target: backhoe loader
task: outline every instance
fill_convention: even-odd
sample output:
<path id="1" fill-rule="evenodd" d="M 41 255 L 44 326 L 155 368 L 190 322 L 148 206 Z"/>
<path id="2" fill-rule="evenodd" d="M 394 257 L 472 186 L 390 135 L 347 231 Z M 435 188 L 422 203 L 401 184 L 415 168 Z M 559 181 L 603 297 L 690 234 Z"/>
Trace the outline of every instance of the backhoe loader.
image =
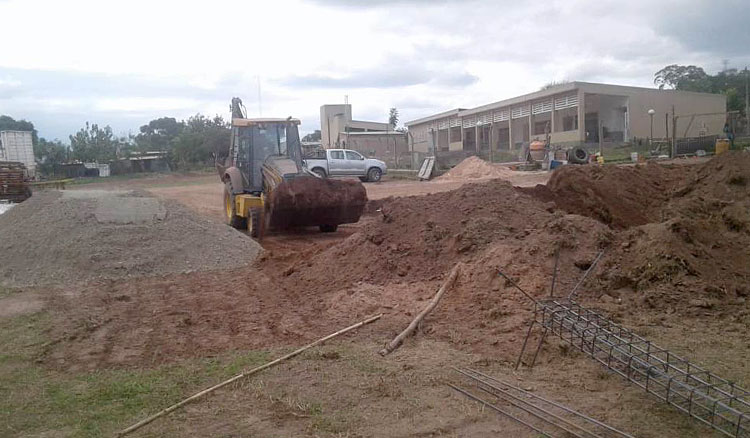
<path id="1" fill-rule="evenodd" d="M 340 224 L 357 223 L 367 202 L 366 192 L 360 181 L 337 180 L 322 178 L 308 170 L 303 163 L 298 127 L 301 121 L 291 118 L 246 118 L 240 98 L 233 98 L 231 106 L 232 116 L 230 145 L 224 164 L 216 163 L 217 170 L 224 185 L 224 204 L 227 223 L 236 229 L 247 229 L 252 237 L 260 238 L 267 229 L 286 229 L 292 227 L 317 226 L 323 232 L 334 232 Z"/>

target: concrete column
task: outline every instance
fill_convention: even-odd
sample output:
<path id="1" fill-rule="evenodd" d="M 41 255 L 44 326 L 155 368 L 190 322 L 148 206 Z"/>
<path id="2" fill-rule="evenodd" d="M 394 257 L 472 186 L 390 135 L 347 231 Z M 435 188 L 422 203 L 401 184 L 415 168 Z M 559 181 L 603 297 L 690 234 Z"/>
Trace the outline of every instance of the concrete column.
<path id="1" fill-rule="evenodd" d="M 479 134 L 480 136 L 479 126 L 478 124 L 475 124 L 475 149 L 478 154 L 480 151 L 480 147 Z"/>
<path id="2" fill-rule="evenodd" d="M 582 89 L 578 89 L 578 129 L 579 139 L 581 143 L 585 143 L 586 139 L 585 134 L 585 102 L 584 100 L 585 94 Z"/>
<path id="3" fill-rule="evenodd" d="M 555 97 L 553 96 L 551 97 L 552 103 L 551 113 L 550 118 L 551 118 L 550 127 L 550 134 L 551 134 L 557 131 L 555 131 L 556 126 L 555 117 Z"/>
<path id="4" fill-rule="evenodd" d="M 513 135 L 512 124 L 513 121 L 512 116 L 512 110 L 513 109 L 509 108 L 509 118 L 508 122 L 509 130 L 509 151 L 515 150 L 514 149 Z"/>
<path id="5" fill-rule="evenodd" d="M 528 120 L 529 137 L 529 141 L 530 143 L 534 132 L 533 123 L 533 115 L 531 111 L 531 106 L 530 104 Z"/>
<path id="6" fill-rule="evenodd" d="M 463 125 L 463 119 L 461 118 L 459 118 L 459 126 L 461 134 L 461 149 L 463 150 L 465 138 L 464 130 Z"/>
<path id="7" fill-rule="evenodd" d="M 489 144 L 489 161 L 492 162 L 493 160 L 493 148 L 495 143 L 494 139 L 495 135 L 494 122 L 492 120 L 489 126 L 489 136 L 488 140 Z"/>

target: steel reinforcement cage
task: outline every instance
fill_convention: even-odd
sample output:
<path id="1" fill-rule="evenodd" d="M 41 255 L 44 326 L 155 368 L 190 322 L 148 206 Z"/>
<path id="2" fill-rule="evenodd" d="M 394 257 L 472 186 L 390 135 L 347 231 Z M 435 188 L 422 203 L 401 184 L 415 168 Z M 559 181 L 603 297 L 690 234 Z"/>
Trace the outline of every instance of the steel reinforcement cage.
<path id="1" fill-rule="evenodd" d="M 745 438 L 750 437 L 750 392 L 658 346 L 627 329 L 612 322 L 600 314 L 585 308 L 573 300 L 563 299 L 549 299 L 535 304 L 534 323 L 540 324 L 544 331 L 543 337 L 550 332 L 560 337 L 619 375 L 681 411 L 730 437 Z"/>

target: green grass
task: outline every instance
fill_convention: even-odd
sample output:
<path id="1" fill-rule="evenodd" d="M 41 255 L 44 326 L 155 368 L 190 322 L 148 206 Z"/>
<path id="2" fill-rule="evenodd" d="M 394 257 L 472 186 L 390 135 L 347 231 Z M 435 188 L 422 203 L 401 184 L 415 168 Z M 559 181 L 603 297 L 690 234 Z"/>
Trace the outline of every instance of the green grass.
<path id="1" fill-rule="evenodd" d="M 268 361 L 268 353 L 255 351 L 229 354 L 216 358 L 187 360 L 178 364 L 160 366 L 152 369 L 117 369 L 76 373 L 54 371 L 36 362 L 48 340 L 44 334 L 50 323 L 49 317 L 42 313 L 0 320 L 0 436 L 9 437 L 34 435 L 54 431 L 66 436 L 77 437 L 91 437 L 109 435 L 209 385 L 237 374 L 244 369 Z"/>

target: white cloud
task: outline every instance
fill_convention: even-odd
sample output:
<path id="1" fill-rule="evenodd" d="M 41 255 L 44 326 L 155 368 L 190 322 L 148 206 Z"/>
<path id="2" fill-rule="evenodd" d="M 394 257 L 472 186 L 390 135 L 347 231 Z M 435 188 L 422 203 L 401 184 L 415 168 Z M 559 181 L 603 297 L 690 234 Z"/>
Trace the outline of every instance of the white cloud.
<path id="1" fill-rule="evenodd" d="M 724 56 L 739 67 L 750 61 L 750 40 L 741 25 L 730 33 L 716 32 L 728 21 L 742 23 L 750 18 L 740 0 L 728 0 L 729 11 L 707 0 L 621 1 L 556 0 L 541 2 L 387 0 L 352 2 L 341 0 L 212 1 L 178 0 L 0 0 L 0 16 L 25 18 L 5 20 L 0 30 L 0 41 L 22 41 L 4 45 L 0 59 L 0 113 L 35 121 L 42 135 L 64 138 L 88 121 L 111 125 L 118 131 L 136 130 L 152 118 L 164 116 L 185 117 L 197 113 L 227 115 L 230 97 L 241 96 L 252 115 L 258 115 L 258 78 L 262 87 L 263 115 L 301 116 L 305 131 L 317 128 L 320 104 L 339 102 L 348 94 L 356 118 L 386 120 L 389 106 L 399 106 L 402 121 L 459 106 L 470 107 L 535 90 L 551 80 L 587 80 L 650 86 L 654 72 L 670 63 L 690 63 L 716 69 Z"/>

